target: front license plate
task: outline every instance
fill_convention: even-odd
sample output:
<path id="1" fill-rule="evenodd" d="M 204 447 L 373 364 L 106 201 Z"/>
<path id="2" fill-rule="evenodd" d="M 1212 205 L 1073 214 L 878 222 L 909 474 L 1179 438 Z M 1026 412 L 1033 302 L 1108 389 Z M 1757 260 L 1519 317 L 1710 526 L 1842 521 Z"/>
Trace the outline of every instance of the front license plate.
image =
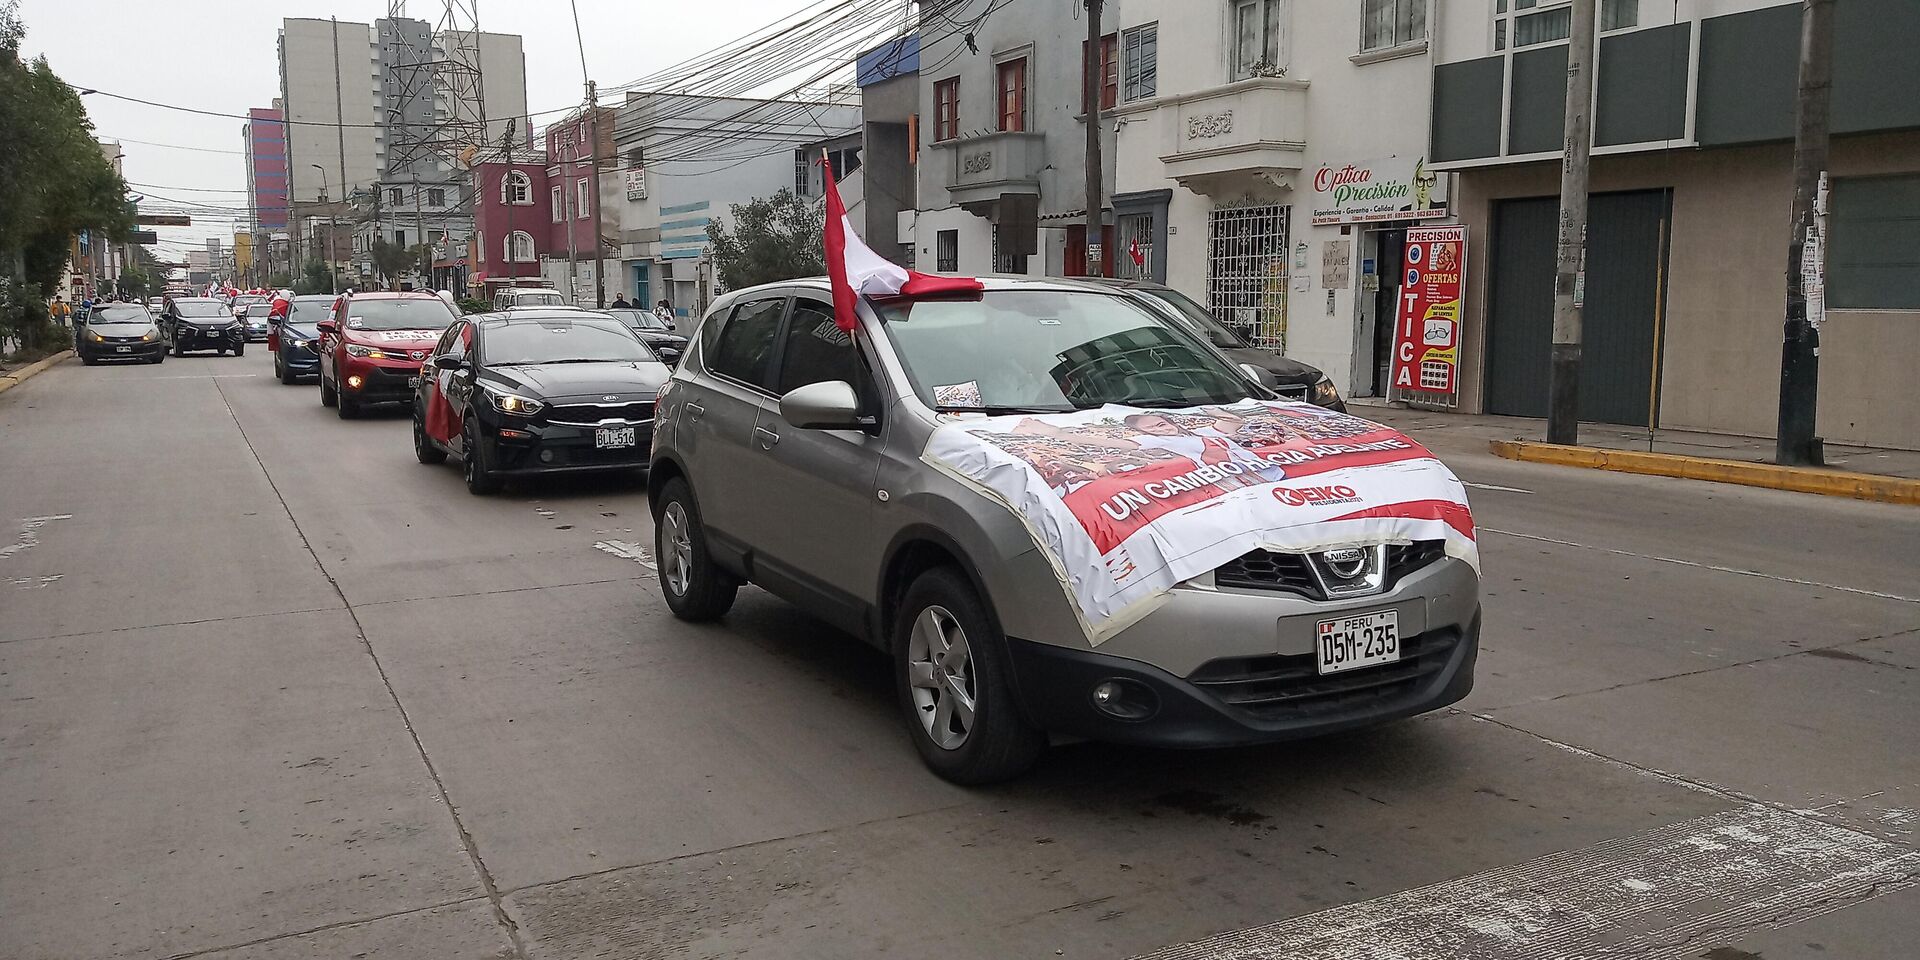
<path id="1" fill-rule="evenodd" d="M 420 382 L 420 377 L 416 376 L 408 377 L 407 386 L 410 388 L 414 388 L 418 386 Z"/>
<path id="2" fill-rule="evenodd" d="M 114 352 L 121 353 L 131 353 L 131 346 L 117 346 Z"/>
<path id="3" fill-rule="evenodd" d="M 636 443 L 636 431 L 634 427 L 597 428 L 595 434 L 595 446 L 599 449 L 616 449 L 633 447 Z"/>
<path id="4" fill-rule="evenodd" d="M 1317 627 L 1317 668 L 1322 675 L 1399 661 L 1401 657 L 1396 611 L 1389 610 L 1318 621 Z"/>

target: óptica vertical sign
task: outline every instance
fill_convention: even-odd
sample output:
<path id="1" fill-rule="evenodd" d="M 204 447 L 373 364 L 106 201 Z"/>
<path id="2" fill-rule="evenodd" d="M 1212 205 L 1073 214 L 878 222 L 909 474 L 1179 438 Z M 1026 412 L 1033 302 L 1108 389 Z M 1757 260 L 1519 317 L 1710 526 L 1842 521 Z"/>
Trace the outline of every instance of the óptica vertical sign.
<path id="1" fill-rule="evenodd" d="M 1428 399 L 1449 402 L 1457 397 L 1461 308 L 1467 239 L 1465 224 L 1409 228 L 1404 249 L 1404 274 L 1396 308 L 1391 385 L 1394 396 L 1404 399 Z"/>

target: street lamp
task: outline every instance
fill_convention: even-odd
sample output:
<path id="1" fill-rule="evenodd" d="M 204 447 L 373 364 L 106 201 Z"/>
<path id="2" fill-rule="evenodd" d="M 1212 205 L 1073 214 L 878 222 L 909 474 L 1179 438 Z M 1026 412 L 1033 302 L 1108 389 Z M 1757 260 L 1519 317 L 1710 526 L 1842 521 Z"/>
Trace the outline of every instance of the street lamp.
<path id="1" fill-rule="evenodd" d="M 327 265 L 332 293 L 338 294 L 338 277 L 335 266 L 334 235 L 337 231 L 336 224 L 331 204 L 328 204 L 329 226 L 327 237 Z M 309 164 L 314 169 L 320 172 L 323 183 L 321 200 L 324 204 L 330 192 L 326 169 L 319 164 Z"/>

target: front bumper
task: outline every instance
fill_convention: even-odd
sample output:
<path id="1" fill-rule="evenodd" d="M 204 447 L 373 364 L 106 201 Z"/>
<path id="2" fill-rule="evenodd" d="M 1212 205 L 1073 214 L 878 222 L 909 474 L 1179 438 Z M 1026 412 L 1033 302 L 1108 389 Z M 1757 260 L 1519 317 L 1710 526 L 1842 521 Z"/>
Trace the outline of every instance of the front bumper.
<path id="1" fill-rule="evenodd" d="M 167 353 L 168 347 L 164 340 L 129 342 L 93 342 L 82 339 L 78 345 L 77 351 L 80 356 L 102 359 L 149 359 Z"/>
<path id="2" fill-rule="evenodd" d="M 174 338 L 181 350 L 204 350 L 231 349 L 246 342 L 245 335 L 237 331 L 203 331 L 183 328 L 177 330 Z"/>
<path id="3" fill-rule="evenodd" d="M 417 384 L 413 382 L 420 376 L 421 366 L 419 362 L 394 363 L 357 358 L 338 364 L 336 386 L 342 396 L 359 402 L 370 403 L 410 401 L 414 395 Z M 359 386 L 353 386 L 355 376 L 359 378 Z"/>
<path id="4" fill-rule="evenodd" d="M 1312 654 L 1220 659 L 1182 678 L 1143 662 L 1087 650 L 1008 638 L 1017 698 L 1030 721 L 1052 733 L 1134 745 L 1185 748 L 1233 746 L 1296 739 L 1374 725 L 1435 710 L 1464 698 L 1472 690 L 1481 620 L 1477 610 L 1467 625 L 1439 627 L 1403 640 L 1404 654 L 1400 662 L 1321 677 L 1315 671 Z M 1152 714 L 1140 720 L 1120 719 L 1094 706 L 1093 687 L 1109 680 L 1123 680 L 1125 690 L 1153 704 Z"/>
<path id="5" fill-rule="evenodd" d="M 291 373 L 297 376 L 317 375 L 319 371 L 319 357 L 309 349 L 288 347 L 283 344 L 279 351 L 282 366 Z"/>
<path id="6" fill-rule="evenodd" d="M 502 424 L 483 422 L 484 433 L 482 442 L 488 445 L 488 463 L 496 473 L 507 476 L 645 468 L 649 464 L 654 421 L 609 420 L 593 426 L 529 422 Z M 633 427 L 635 434 L 632 446 L 610 449 L 596 447 L 596 433 L 600 428 Z M 512 431 L 525 436 L 506 435 L 503 431 Z"/>

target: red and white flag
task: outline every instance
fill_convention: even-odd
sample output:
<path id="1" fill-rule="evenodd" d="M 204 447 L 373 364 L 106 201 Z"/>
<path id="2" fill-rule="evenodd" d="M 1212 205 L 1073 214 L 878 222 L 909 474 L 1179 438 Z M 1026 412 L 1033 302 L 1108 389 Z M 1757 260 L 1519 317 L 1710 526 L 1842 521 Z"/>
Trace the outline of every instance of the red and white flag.
<path id="1" fill-rule="evenodd" d="M 1136 236 L 1130 241 L 1128 252 L 1130 257 L 1137 267 L 1144 267 L 1145 263 L 1144 255 L 1141 249 L 1138 237 Z"/>
<path id="2" fill-rule="evenodd" d="M 832 167 L 822 151 L 825 188 L 825 260 L 831 284 L 836 326 L 850 333 L 857 328 L 856 305 L 859 295 L 874 298 L 910 298 L 981 291 L 985 288 L 978 279 L 967 277 L 948 277 L 925 274 L 904 268 L 879 256 L 864 243 L 852 228 L 832 173 Z"/>

